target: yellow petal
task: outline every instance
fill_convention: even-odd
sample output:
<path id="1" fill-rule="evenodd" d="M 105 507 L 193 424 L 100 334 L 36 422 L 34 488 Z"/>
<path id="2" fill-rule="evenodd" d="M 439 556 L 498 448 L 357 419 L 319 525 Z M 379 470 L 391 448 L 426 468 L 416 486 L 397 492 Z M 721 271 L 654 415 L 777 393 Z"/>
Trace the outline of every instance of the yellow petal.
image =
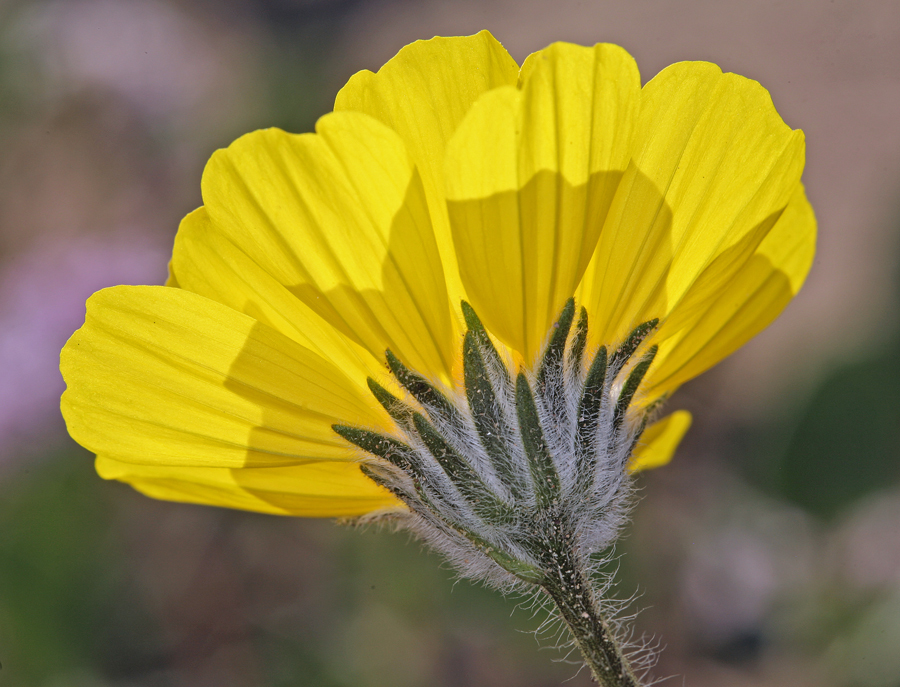
<path id="1" fill-rule="evenodd" d="M 89 298 L 85 325 L 68 341 L 61 355 L 61 369 L 68 388 L 62 397 L 62 410 L 72 437 L 86 448 L 128 462 L 186 466 L 255 467 L 295 464 L 312 459 L 353 460 L 353 455 L 330 427 L 336 422 L 365 426 L 378 425 L 380 415 L 370 402 L 364 380 L 352 380 L 330 363 L 277 331 L 227 307 L 187 291 L 164 287 L 122 287 L 103 290 Z"/>
<path id="2" fill-rule="evenodd" d="M 361 383 L 368 376 L 378 376 L 383 373 L 383 365 L 367 351 L 351 341 L 318 315 L 217 229 L 210 221 L 205 208 L 201 207 L 185 217 L 176 236 L 170 273 L 179 275 L 178 286 L 226 305 L 278 330 L 298 343 L 331 362 L 348 376 Z"/>
<path id="3" fill-rule="evenodd" d="M 621 182 L 581 289 L 581 297 L 606 341 L 617 341 L 638 323 L 671 313 L 701 273 L 724 252 L 739 245 L 727 269 L 720 263 L 719 279 L 722 284 L 748 259 L 775 223 L 798 185 L 804 162 L 804 135 L 786 126 L 773 107 L 768 93 L 758 83 L 733 74 L 722 74 L 717 66 L 705 63 L 679 63 L 664 70 L 644 87 L 632 161 Z"/>
<path id="4" fill-rule="evenodd" d="M 456 338 L 440 258 L 436 246 L 420 178 L 397 134 L 364 114 L 346 112 L 328 115 L 318 121 L 316 134 L 293 135 L 273 129 L 251 133 L 213 155 L 202 177 L 203 197 L 209 217 L 218 230 L 313 311 L 380 360 L 388 347 L 409 365 L 448 380 L 455 355 Z"/>
<path id="5" fill-rule="evenodd" d="M 176 288 L 180 286 L 173 267 L 173 261 L 170 259 L 168 267 L 168 274 L 165 286 Z"/>
<path id="6" fill-rule="evenodd" d="M 231 469 L 227 468 L 145 465 L 124 462 L 105 456 L 97 456 L 96 468 L 101 477 L 125 482 L 147 496 L 167 500 L 240 509 L 273 514 L 309 517 L 352 517 L 379 510 L 402 508 L 401 504 L 385 490 L 377 486 L 360 472 L 358 464 L 353 462 L 322 461 L 284 467 Z"/>
<path id="7" fill-rule="evenodd" d="M 457 263 L 444 203 L 444 150 L 447 142 L 474 101 L 484 92 L 503 85 L 516 85 L 518 65 L 489 32 L 483 31 L 474 36 L 445 38 L 438 37 L 425 41 L 417 41 L 405 47 L 376 73 L 362 71 L 354 75 L 338 94 L 335 103 L 335 111 L 353 110 L 368 114 L 394 129 L 404 141 L 420 172 L 425 190 L 453 304 L 464 297 L 458 274 Z"/>
<path id="8" fill-rule="evenodd" d="M 772 322 L 799 291 L 812 264 L 816 239 L 816 220 L 802 186 L 798 184 L 794 196 L 771 231 L 760 244 L 754 254 L 726 284 L 720 285 L 717 274 L 708 280 L 702 275 L 691 289 L 697 293 L 684 298 L 686 313 L 684 317 L 673 317 L 671 330 L 668 322 L 660 329 L 659 336 L 662 340 L 656 362 L 647 375 L 647 394 L 652 397 L 671 392 L 681 384 L 708 369 L 735 351 Z"/>
<path id="9" fill-rule="evenodd" d="M 687 411 L 679 410 L 647 427 L 642 436 L 635 450 L 629 467 L 632 472 L 636 472 L 662 466 L 669 462 L 692 422 L 691 414 Z"/>
<path id="10" fill-rule="evenodd" d="M 490 330 L 530 362 L 536 354 L 566 299 L 572 296 L 589 261 L 614 194 L 630 156 L 632 132 L 640 94 L 640 79 L 634 60 L 618 46 L 600 45 L 589 48 L 558 43 L 528 58 L 521 91 L 508 86 L 487 93 L 476 102 L 448 145 L 446 165 L 448 208 L 464 286 L 471 302 Z"/>

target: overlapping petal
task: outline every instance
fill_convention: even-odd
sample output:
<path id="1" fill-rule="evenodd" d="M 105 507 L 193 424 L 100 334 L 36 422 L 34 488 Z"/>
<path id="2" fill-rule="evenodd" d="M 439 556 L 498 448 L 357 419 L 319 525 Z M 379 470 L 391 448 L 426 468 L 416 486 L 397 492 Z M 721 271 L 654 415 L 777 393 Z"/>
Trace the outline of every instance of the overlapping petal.
<path id="1" fill-rule="evenodd" d="M 452 301 L 455 306 L 464 295 L 444 201 L 443 167 L 446 144 L 476 99 L 484 93 L 500 86 L 516 84 L 519 68 L 509 54 L 487 30 L 473 36 L 448 38 L 438 37 L 425 41 L 417 41 L 405 47 L 376 73 L 365 70 L 354 75 L 336 96 L 335 112 L 350 110 L 369 114 L 397 132 L 406 145 L 421 175 Z"/>
<path id="2" fill-rule="evenodd" d="M 317 122 L 317 134 L 293 135 L 274 129 L 249 134 L 212 156 L 201 181 L 206 210 L 215 228 L 304 303 L 342 333 L 380 359 L 388 347 L 410 365 L 448 381 L 455 353 L 455 322 L 451 317 L 443 270 L 433 232 L 421 179 L 397 133 L 367 115 L 346 112 L 327 115 Z M 184 277 L 176 264 L 179 282 Z"/>
<path id="3" fill-rule="evenodd" d="M 664 325 L 660 332 L 661 344 L 656 366 L 648 374 L 648 395 L 653 396 L 669 393 L 685 382 L 702 373 L 738 349 L 772 322 L 799 291 L 812 264 L 816 240 L 816 220 L 802 186 L 798 184 L 793 197 L 772 229 L 755 250 L 725 284 L 720 285 L 715 263 L 710 266 L 713 275 L 701 274 L 680 307 L 680 312 Z M 720 259 L 726 263 L 731 257 L 724 252 Z"/>
<path id="4" fill-rule="evenodd" d="M 446 179 L 449 212 L 463 283 L 472 303 L 490 329 L 529 362 L 534 359 L 564 301 L 573 294 L 590 259 L 620 179 L 630 159 L 632 135 L 640 98 L 640 77 L 633 59 L 620 47 L 602 44 L 589 48 L 560 43 L 531 56 L 523 68 L 521 90 L 511 87 L 499 88 L 479 98 L 447 146 Z"/>
<path id="5" fill-rule="evenodd" d="M 170 269 L 171 274 L 179 274 L 177 286 L 228 306 L 274 328 L 335 365 L 351 379 L 358 381 L 370 376 L 377 376 L 384 367 L 372 354 L 345 336 L 310 308 L 213 225 L 205 208 L 201 207 L 184 217 L 176 237 Z"/>
<path id="6" fill-rule="evenodd" d="M 354 455 L 330 428 L 337 421 L 377 426 L 382 420 L 364 393 L 365 381 L 348 377 L 333 364 L 275 330 L 232 309 L 187 291 L 163 287 L 117 287 L 99 292 L 89 299 L 86 322 L 64 348 L 60 365 L 68 388 L 62 399 L 62 410 L 72 437 L 90 450 L 128 463 L 239 468 L 292 465 L 312 460 L 354 460 Z"/>
<path id="7" fill-rule="evenodd" d="M 720 260 L 716 280 L 720 287 L 728 283 L 772 229 L 797 188 L 804 163 L 803 133 L 789 129 L 777 114 L 766 91 L 757 83 L 733 74 L 724 74 L 714 65 L 706 63 L 679 63 L 664 70 L 644 87 L 632 161 L 621 182 L 581 288 L 581 296 L 606 340 L 620 340 L 638 323 L 657 317 L 664 319 L 675 311 L 701 273 L 723 253 L 734 252 L 728 264 Z"/>
<path id="8" fill-rule="evenodd" d="M 326 461 L 281 467 L 232 469 L 219 467 L 195 467 L 137 464 L 119 461 L 107 456 L 98 456 L 95 467 L 101 477 L 125 482 L 146 495 L 154 498 L 282 515 L 313 517 L 349 517 L 363 515 L 374 511 L 394 509 L 400 506 L 398 501 L 363 475 L 357 464 L 350 462 Z"/>

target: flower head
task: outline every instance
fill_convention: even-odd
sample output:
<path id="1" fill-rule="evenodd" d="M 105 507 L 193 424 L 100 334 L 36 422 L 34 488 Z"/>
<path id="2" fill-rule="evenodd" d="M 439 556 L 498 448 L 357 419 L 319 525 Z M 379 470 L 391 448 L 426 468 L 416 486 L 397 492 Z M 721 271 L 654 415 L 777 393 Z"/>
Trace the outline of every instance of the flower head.
<path id="1" fill-rule="evenodd" d="M 659 404 L 681 384 L 730 354 L 774 319 L 801 286 L 813 258 L 816 224 L 800 181 L 804 160 L 804 135 L 785 126 L 761 85 L 704 63 L 680 63 L 667 68 L 642 88 L 635 61 L 619 46 L 554 44 L 517 65 L 489 33 L 466 38 L 438 38 L 408 46 L 378 72 L 353 76 L 313 134 L 291 135 L 275 129 L 250 133 L 212 156 L 202 178 L 203 206 L 186 217 L 178 230 L 167 287 L 118 287 L 99 292 L 88 301 L 86 322 L 63 349 L 61 367 L 68 386 L 61 405 L 72 437 L 97 453 L 97 471 L 154 497 L 294 515 L 353 516 L 389 512 L 448 556 L 463 574 L 551 599 L 598 681 L 606 685 L 640 685 L 639 672 L 620 642 L 598 579 L 598 560 L 616 537 L 630 504 L 630 471 L 667 463 L 691 420 L 683 410 L 657 420 Z"/>
<path id="2" fill-rule="evenodd" d="M 167 287 L 114 287 L 88 300 L 86 322 L 63 349 L 61 366 L 68 387 L 61 404 L 72 437 L 97 454 L 97 471 L 105 478 L 123 480 L 152 497 L 303 516 L 352 516 L 411 507 L 445 487 L 487 507 L 509 508 L 518 483 L 532 504 L 543 497 L 538 474 L 551 481 L 548 499 L 563 490 L 612 488 L 613 478 L 587 479 L 612 465 L 618 473 L 667 463 L 691 419 L 684 411 L 656 420 L 658 401 L 729 354 L 771 322 L 798 291 L 812 262 L 816 224 L 800 180 L 804 162 L 804 135 L 785 126 L 761 85 L 704 63 L 678 63 L 641 86 L 636 62 L 619 46 L 554 44 L 518 66 L 489 32 L 466 38 L 437 38 L 408 46 L 376 73 L 360 72 L 339 92 L 334 112 L 319 119 L 314 134 L 293 135 L 274 129 L 251 133 L 213 155 L 202 176 L 203 206 L 186 217 L 178 230 Z M 579 438 L 580 405 L 594 379 L 596 396 L 589 436 Z M 600 443 L 613 462 L 599 466 Z M 572 448 L 583 439 L 592 451 Z"/>

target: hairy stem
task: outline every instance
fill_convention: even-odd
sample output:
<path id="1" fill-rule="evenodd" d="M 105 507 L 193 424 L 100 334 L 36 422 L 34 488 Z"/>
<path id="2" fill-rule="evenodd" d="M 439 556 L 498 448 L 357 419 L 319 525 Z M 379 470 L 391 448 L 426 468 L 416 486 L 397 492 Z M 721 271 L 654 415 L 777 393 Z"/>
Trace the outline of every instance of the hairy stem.
<path id="1" fill-rule="evenodd" d="M 597 604 L 588 578 L 582 570 L 573 551 L 564 546 L 553 546 L 550 555 L 553 560 L 552 573 L 545 578 L 542 587 L 558 608 L 561 616 L 568 626 L 596 682 L 605 687 L 639 687 L 640 683 Z"/>
<path id="2" fill-rule="evenodd" d="M 409 507 L 408 525 L 439 550 L 444 551 L 463 574 L 499 586 L 534 591 L 535 584 L 553 600 L 597 682 L 604 687 L 637 687 L 641 684 L 618 639 L 618 628 L 612 625 L 602 598 L 602 586 L 593 579 L 591 561 L 613 545 L 630 506 L 631 486 L 627 468 L 630 453 L 651 412 L 631 405 L 658 348 L 650 346 L 638 362 L 631 361 L 658 323 L 654 319 L 639 325 L 609 356 L 607 346 L 599 346 L 586 366 L 587 312 L 583 309 L 573 335 L 571 330 L 576 310 L 574 299 L 568 299 L 551 331 L 543 353 L 533 370 L 508 368 L 475 312 L 466 302 L 461 305 L 468 329 L 462 342 L 465 403 L 386 350 L 386 364 L 408 397 L 397 397 L 373 379 L 368 380 L 370 390 L 396 424 L 388 434 L 362 427 L 333 424 L 336 433 L 377 460 L 363 465 L 363 472 Z"/>

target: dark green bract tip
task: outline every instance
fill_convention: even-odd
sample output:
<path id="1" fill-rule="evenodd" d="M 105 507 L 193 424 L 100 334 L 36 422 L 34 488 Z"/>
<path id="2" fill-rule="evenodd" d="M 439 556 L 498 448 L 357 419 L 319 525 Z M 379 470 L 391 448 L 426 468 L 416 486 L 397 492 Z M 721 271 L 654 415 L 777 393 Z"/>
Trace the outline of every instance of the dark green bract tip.
<path id="1" fill-rule="evenodd" d="M 625 414 L 637 390 L 653 361 L 658 351 L 658 345 L 653 345 L 639 362 L 635 365 L 628 377 L 621 391 L 615 407 L 613 422 L 613 428 L 618 429 L 621 425 L 624 419 Z"/>
<path id="2" fill-rule="evenodd" d="M 468 328 L 475 331 L 479 330 L 483 331 L 484 327 L 480 319 L 477 315 L 475 311 L 467 301 L 463 300 L 461 302 L 461 307 L 466 324 Z"/>
<path id="3" fill-rule="evenodd" d="M 387 364 L 397 380 L 415 399 L 421 403 L 430 414 L 435 413 L 446 419 L 454 419 L 459 413 L 448 398 L 423 376 L 409 369 L 388 349 L 385 353 Z"/>
<path id="4" fill-rule="evenodd" d="M 373 395 L 396 423 L 402 427 L 407 428 L 413 420 L 411 418 L 413 411 L 408 405 L 385 389 L 372 378 L 368 376 L 367 381 L 368 387 Z"/>
<path id="5" fill-rule="evenodd" d="M 588 329 L 588 314 L 586 308 L 582 306 L 579 313 L 579 317 L 575 327 L 575 331 L 570 345 L 569 354 L 572 372 L 577 375 L 581 370 L 581 364 L 587 341 Z"/>
<path id="6" fill-rule="evenodd" d="M 538 383 L 543 386 L 548 383 L 553 383 L 558 381 L 554 378 L 561 374 L 565 347 L 574 317 L 575 309 L 574 299 L 570 298 L 566 302 L 554 326 L 542 358 L 538 374 Z"/>
<path id="7" fill-rule="evenodd" d="M 654 318 L 637 326 L 610 358 L 609 363 L 609 367 L 617 371 L 626 363 L 640 346 L 649 334 L 655 329 L 659 322 L 659 318 Z"/>
<path id="8" fill-rule="evenodd" d="M 490 371 L 501 388 L 497 390 L 504 393 L 511 384 L 508 369 L 479 318 L 472 307 L 465 301 L 461 301 L 461 306 L 465 321 L 471 335 L 480 352 L 484 362 L 485 369 Z"/>
<path id="9" fill-rule="evenodd" d="M 337 424 L 333 424 L 332 429 L 343 438 L 366 452 L 381 458 L 398 467 L 405 470 L 410 469 L 415 461 L 413 449 L 397 439 L 367 429 Z"/>

